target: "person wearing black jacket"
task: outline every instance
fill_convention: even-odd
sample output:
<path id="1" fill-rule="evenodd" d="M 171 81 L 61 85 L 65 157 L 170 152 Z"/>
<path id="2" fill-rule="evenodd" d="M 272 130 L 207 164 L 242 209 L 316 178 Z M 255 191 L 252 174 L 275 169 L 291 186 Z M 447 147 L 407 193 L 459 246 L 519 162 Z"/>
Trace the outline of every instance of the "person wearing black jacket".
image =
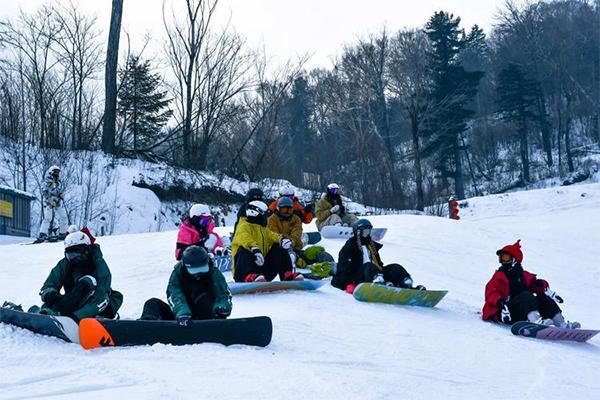
<path id="1" fill-rule="evenodd" d="M 405 268 L 398 264 L 384 264 L 379 254 L 379 250 L 383 247 L 380 243 L 373 241 L 371 237 L 372 224 L 366 219 L 360 219 L 352 225 L 354 235 L 349 238 L 339 253 L 337 270 L 332 280 L 332 285 L 351 294 L 357 285 L 364 282 L 369 282 L 404 288 L 413 288 L 413 280 Z M 419 285 L 414 289 L 425 290 L 425 286 Z"/>

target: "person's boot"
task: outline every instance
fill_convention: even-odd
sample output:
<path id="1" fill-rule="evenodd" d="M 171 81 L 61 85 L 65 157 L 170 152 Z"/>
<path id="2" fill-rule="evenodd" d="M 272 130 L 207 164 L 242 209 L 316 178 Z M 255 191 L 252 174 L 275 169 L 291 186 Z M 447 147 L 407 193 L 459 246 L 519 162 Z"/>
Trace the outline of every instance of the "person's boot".
<path id="1" fill-rule="evenodd" d="M 246 283 L 253 282 L 266 282 L 266 280 L 265 276 L 260 274 L 254 273 L 250 274 L 249 274 L 245 276 L 244 282 L 248 282 Z"/>
<path id="2" fill-rule="evenodd" d="M 372 283 L 385 285 L 385 280 L 383 274 L 380 273 L 375 275 L 372 281 Z"/>
<path id="3" fill-rule="evenodd" d="M 3 308 L 11 309 L 12 310 L 19 311 L 23 312 L 24 311 L 21 305 L 9 301 L 5 301 L 2 305 Z"/>
<path id="4" fill-rule="evenodd" d="M 539 311 L 535 310 L 536 311 L 532 311 L 527 314 L 527 320 L 530 322 L 535 323 L 540 325 L 553 326 L 554 324 L 553 320 L 551 319 L 545 319 L 540 315 Z"/>
<path id="5" fill-rule="evenodd" d="M 286 271 L 283 276 L 283 281 L 302 281 L 304 280 L 304 276 L 302 274 L 295 272 L 290 271 Z"/>
<path id="6" fill-rule="evenodd" d="M 579 322 L 575 321 L 569 321 L 565 320 L 563 315 L 561 314 L 563 313 L 557 313 L 552 319 L 554 323 L 554 325 L 561 328 L 572 329 L 578 329 L 582 326 Z"/>

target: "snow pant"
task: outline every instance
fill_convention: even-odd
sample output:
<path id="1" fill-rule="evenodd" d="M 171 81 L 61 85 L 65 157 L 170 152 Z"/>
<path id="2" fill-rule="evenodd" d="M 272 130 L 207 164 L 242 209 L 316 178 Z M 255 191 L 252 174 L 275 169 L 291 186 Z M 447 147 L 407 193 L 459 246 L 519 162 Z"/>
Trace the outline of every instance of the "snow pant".
<path id="1" fill-rule="evenodd" d="M 163 301 L 157 298 L 151 298 L 145 302 L 140 320 L 175 320 L 176 316 L 169 305 Z M 214 303 L 214 298 L 208 293 L 204 293 L 195 299 L 193 304 L 188 304 L 192 313 L 192 320 L 201 320 L 212 319 L 214 318 L 214 314 L 212 310 Z"/>
<path id="2" fill-rule="evenodd" d="M 40 227 L 40 236 L 49 234 L 48 230 L 54 216 L 54 222 L 56 223 L 58 218 L 59 231 L 58 229 L 58 234 L 65 234 L 67 230 L 67 224 L 68 224 L 66 211 L 62 202 L 58 202 L 59 206 L 54 206 L 48 202 L 44 202 L 43 213 L 44 211 L 44 218 Z"/>
<path id="3" fill-rule="evenodd" d="M 405 285 L 403 281 L 407 278 L 410 278 L 410 275 L 403 266 L 396 264 L 389 264 L 384 266 L 382 272 L 371 262 L 362 265 L 357 271 L 357 275 L 355 278 L 355 283 L 357 284 L 365 282 L 372 282 L 376 275 L 382 273 L 385 281 L 392 283 L 396 286 L 409 288 L 413 285 Z"/>
<path id="4" fill-rule="evenodd" d="M 347 213 L 340 217 L 338 214 L 332 214 L 327 218 L 320 224 L 319 229 L 320 230 L 325 226 L 329 226 L 339 224 L 339 225 L 352 226 L 352 224 L 358 220 L 356 216 L 352 214 Z"/>
<path id="5" fill-rule="evenodd" d="M 527 321 L 527 315 L 532 311 L 538 311 L 543 319 L 547 318 L 552 319 L 556 314 L 562 311 L 554 300 L 544 294 L 534 294 L 528 291 L 524 291 L 512 298 L 510 300 L 507 304 L 511 315 L 512 322 Z"/>
<path id="6" fill-rule="evenodd" d="M 234 280 L 237 282 L 244 282 L 246 275 L 254 273 L 264 275 L 268 281 L 272 281 L 278 274 L 282 281 L 284 273 L 293 269 L 290 254 L 278 245 L 274 244 L 265 256 L 264 264 L 261 267 L 256 264 L 254 255 L 247 249 L 240 247 L 235 255 L 235 267 Z"/>

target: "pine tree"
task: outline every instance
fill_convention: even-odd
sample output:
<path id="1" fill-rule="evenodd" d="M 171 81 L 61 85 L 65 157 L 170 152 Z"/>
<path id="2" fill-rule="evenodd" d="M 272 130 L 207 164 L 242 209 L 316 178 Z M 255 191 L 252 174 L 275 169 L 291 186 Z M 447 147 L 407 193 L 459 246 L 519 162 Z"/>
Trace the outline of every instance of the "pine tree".
<path id="1" fill-rule="evenodd" d="M 533 111 L 539 95 L 539 85 L 535 80 L 528 78 L 522 68 L 515 64 L 511 63 L 498 74 L 497 95 L 497 101 L 498 111 L 502 113 L 503 118 L 516 124 L 518 129 L 518 133 L 520 142 L 520 153 L 522 165 L 522 177 L 527 183 L 530 179 L 529 162 L 528 127 L 529 121 L 534 120 L 536 116 Z"/>
<path id="2" fill-rule="evenodd" d="M 479 82 L 483 75 L 482 71 L 468 71 L 462 66 L 459 56 L 460 52 L 469 42 L 463 30 L 459 29 L 460 18 L 456 18 L 451 14 L 441 11 L 435 13 L 427 23 L 425 31 L 432 44 L 429 67 L 433 85 L 429 96 L 434 105 L 432 113 L 427 118 L 424 133 L 427 137 L 427 141 L 424 147 L 424 155 L 435 157 L 435 167 L 439 170 L 444 181 L 449 177 L 454 179 L 455 193 L 458 198 L 465 198 L 462 153 L 464 148 L 461 144 L 461 135 L 467 128 L 467 121 L 474 113 L 469 106 L 477 92 Z"/>
<path id="3" fill-rule="evenodd" d="M 172 111 L 168 108 L 170 100 L 165 91 L 160 91 L 161 79 L 159 75 L 151 73 L 150 60 L 143 61 L 137 56 L 133 56 L 129 60 L 125 69 L 120 71 L 121 87 L 118 96 L 119 100 L 118 109 L 119 115 L 123 120 L 128 134 L 132 139 L 134 152 L 140 150 L 154 143 L 162 128 L 172 115 Z"/>
<path id="4" fill-rule="evenodd" d="M 292 142 L 292 148 L 294 156 L 294 165 L 298 184 L 303 184 L 303 172 L 307 171 L 306 166 L 306 156 L 309 152 L 314 133 L 310 123 L 311 111 L 311 95 L 309 90 L 308 83 L 304 77 L 298 77 L 294 82 L 291 92 L 291 96 L 288 102 L 287 106 L 289 110 L 289 126 Z"/>

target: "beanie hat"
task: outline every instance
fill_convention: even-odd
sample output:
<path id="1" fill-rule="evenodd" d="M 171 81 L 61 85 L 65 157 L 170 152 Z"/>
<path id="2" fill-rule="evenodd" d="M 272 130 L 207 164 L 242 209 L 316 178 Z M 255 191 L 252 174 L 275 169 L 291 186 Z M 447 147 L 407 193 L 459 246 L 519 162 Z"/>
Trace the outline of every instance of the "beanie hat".
<path id="1" fill-rule="evenodd" d="M 521 263 L 523 259 L 523 254 L 521 250 L 520 240 L 517 240 L 514 244 L 505 246 L 496 252 L 497 255 L 500 255 L 502 252 L 510 254 L 518 263 Z"/>

